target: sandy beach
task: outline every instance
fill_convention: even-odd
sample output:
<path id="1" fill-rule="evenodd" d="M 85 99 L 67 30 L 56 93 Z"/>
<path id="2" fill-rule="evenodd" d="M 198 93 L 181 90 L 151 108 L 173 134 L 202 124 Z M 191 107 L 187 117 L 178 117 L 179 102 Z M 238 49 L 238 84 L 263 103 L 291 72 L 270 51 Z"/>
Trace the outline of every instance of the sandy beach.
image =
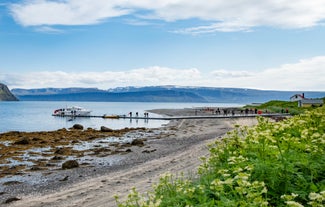
<path id="1" fill-rule="evenodd" d="M 101 206 L 109 207 L 117 206 L 113 195 L 118 195 L 123 201 L 133 186 L 142 193 L 150 191 L 161 175 L 167 172 L 178 175 L 182 172 L 191 176 L 195 175 L 197 167 L 200 165 L 200 157 L 208 155 L 208 151 L 207 144 L 221 137 L 233 128 L 235 124 L 244 125 L 252 125 L 256 124 L 256 118 L 230 118 L 228 119 L 207 119 L 173 120 L 167 125 L 155 130 L 160 131 L 154 135 L 156 136 L 144 137 L 145 143 L 144 147 L 132 146 L 129 151 L 131 152 L 119 156 L 118 162 L 104 167 L 85 166 L 77 168 L 65 170 L 59 170 L 49 173 L 40 172 L 38 176 L 45 181 L 36 185 L 25 185 L 21 183 L 4 188 L 1 196 L 14 200 L 19 199 L 19 200 L 0 205 L 13 207 L 24 206 L 52 206 Z M 180 110 L 166 109 L 156 109 L 149 112 L 172 116 L 185 115 L 192 115 L 193 110 L 185 109 Z"/>

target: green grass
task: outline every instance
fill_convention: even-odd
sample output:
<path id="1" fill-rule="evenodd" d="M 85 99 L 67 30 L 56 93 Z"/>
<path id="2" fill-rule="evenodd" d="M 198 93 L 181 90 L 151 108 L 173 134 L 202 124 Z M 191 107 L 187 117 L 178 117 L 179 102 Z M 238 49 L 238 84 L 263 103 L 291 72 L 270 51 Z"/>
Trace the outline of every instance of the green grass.
<path id="1" fill-rule="evenodd" d="M 325 107 L 321 107 L 280 122 L 273 122 L 259 116 L 259 124 L 251 128 L 238 128 L 222 139 L 218 139 L 209 146 L 210 156 L 202 158 L 202 163 L 198 170 L 198 178 L 193 179 L 167 174 L 160 178 L 160 182 L 145 197 L 133 189 L 126 202 L 120 202 L 116 196 L 118 207 L 152 206 L 169 207 L 178 207 L 241 206 L 325 206 Z"/>
<path id="2" fill-rule="evenodd" d="M 304 111 L 309 111 L 315 109 L 312 107 L 298 107 L 298 102 L 296 101 L 294 102 L 273 100 L 262 104 L 259 106 L 254 106 L 248 105 L 243 108 L 255 108 L 259 110 L 271 112 L 276 113 L 280 113 L 284 111 L 285 113 L 286 109 L 287 109 L 289 113 L 293 115 L 297 115 L 306 112 Z M 325 98 L 323 98 L 324 100 L 325 102 Z"/>

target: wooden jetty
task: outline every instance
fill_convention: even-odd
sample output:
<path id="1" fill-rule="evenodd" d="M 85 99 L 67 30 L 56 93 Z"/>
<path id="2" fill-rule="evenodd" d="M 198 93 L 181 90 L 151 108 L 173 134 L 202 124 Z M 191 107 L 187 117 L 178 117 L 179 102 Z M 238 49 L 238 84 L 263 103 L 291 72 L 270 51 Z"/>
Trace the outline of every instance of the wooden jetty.
<path id="1" fill-rule="evenodd" d="M 174 116 L 154 117 L 144 117 L 136 116 L 116 115 L 90 115 L 84 116 L 64 115 L 52 115 L 55 116 L 59 117 L 84 118 L 93 118 L 114 119 L 134 119 L 155 120 L 168 120 L 189 119 L 217 119 L 238 118 L 243 118 L 264 117 L 287 117 L 291 116 L 290 114 L 274 113 L 269 113 L 267 114 L 240 114 L 230 115 L 232 114 L 226 115 L 205 115 L 185 116 Z"/>

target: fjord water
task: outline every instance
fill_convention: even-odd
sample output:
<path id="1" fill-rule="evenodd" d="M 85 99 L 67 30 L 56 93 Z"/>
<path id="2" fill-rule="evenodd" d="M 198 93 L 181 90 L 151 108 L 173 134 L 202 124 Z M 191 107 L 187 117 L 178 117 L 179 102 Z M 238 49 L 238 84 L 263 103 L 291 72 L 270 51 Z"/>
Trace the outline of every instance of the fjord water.
<path id="1" fill-rule="evenodd" d="M 166 109 L 173 108 L 177 109 L 197 107 L 233 107 L 242 106 L 241 104 L 223 103 L 167 103 L 145 102 L 50 102 L 42 101 L 38 102 L 30 101 L 21 101 L 17 102 L 0 102 L 0 133 L 10 131 L 46 131 L 55 130 L 63 128 L 69 128 L 76 124 L 82 124 L 85 128 L 90 127 L 98 130 L 102 125 L 114 129 L 119 129 L 127 127 L 140 127 L 153 128 L 162 126 L 164 124 L 168 123 L 168 121 L 161 120 L 125 119 L 113 119 L 91 118 L 76 118 L 74 119 L 62 117 L 56 117 L 52 116 L 53 111 L 59 108 L 63 108 L 67 106 L 80 106 L 92 110 L 91 114 L 101 116 L 105 114 L 110 115 L 128 115 L 129 112 L 133 112 L 133 117 L 137 111 L 139 116 L 143 116 L 144 112 L 151 109 Z M 150 113 L 149 117 L 159 117 L 160 115 Z"/>

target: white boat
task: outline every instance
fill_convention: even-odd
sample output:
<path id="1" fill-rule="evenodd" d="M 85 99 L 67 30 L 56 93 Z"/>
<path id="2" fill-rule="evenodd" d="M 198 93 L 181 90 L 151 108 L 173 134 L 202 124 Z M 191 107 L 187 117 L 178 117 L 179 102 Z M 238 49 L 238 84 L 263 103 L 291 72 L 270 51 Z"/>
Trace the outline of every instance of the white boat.
<path id="1" fill-rule="evenodd" d="M 52 115 L 55 116 L 89 116 L 91 112 L 90 110 L 82 108 L 83 107 L 73 106 L 71 107 L 69 107 L 57 109 L 54 111 Z"/>

